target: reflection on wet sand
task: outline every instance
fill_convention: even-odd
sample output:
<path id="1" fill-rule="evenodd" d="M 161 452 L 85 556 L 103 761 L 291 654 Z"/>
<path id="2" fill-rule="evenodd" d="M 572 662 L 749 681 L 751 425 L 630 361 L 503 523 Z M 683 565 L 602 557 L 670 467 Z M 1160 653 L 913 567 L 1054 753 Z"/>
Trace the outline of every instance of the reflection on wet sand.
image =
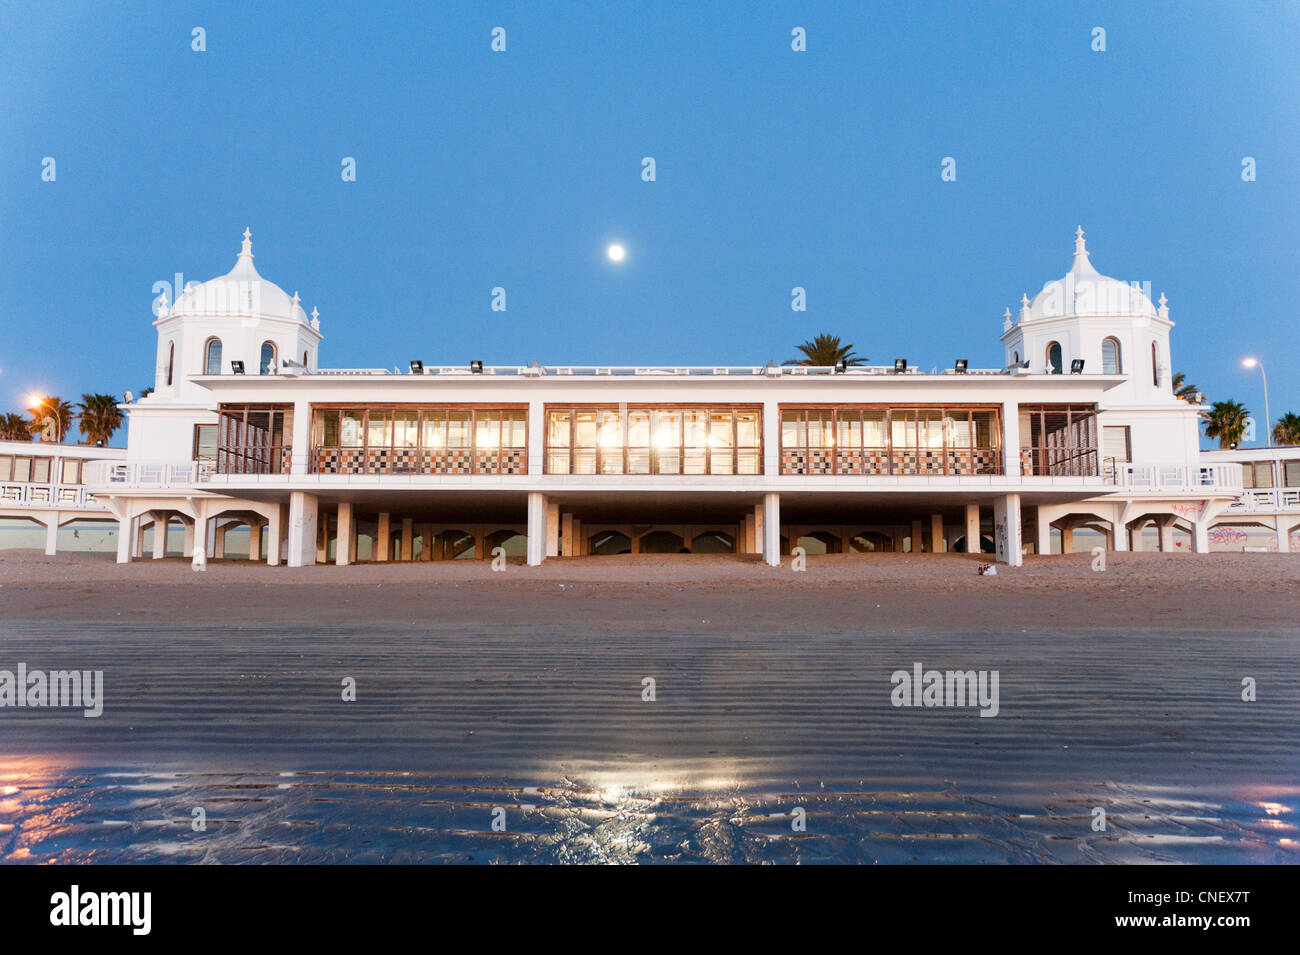
<path id="1" fill-rule="evenodd" d="M 34 769 L 0 774 L 0 860 L 7 863 L 281 862 L 614 862 L 1088 863 L 1174 862 L 1226 863 L 1298 861 L 1295 817 L 1300 791 L 1270 788 L 1262 801 L 1249 787 L 1191 796 L 1133 782 L 1086 789 L 1021 786 L 994 793 L 873 785 L 871 780 L 822 780 L 812 792 L 718 779 L 718 788 L 685 788 L 673 779 L 623 771 L 549 784 L 461 781 L 413 773 L 134 773 L 124 770 L 76 772 Z M 1091 831 L 1092 807 L 1108 806 L 1106 832 Z M 803 832 L 790 825 L 797 807 L 805 814 Z M 193 825 L 196 806 L 206 813 L 202 832 Z"/>

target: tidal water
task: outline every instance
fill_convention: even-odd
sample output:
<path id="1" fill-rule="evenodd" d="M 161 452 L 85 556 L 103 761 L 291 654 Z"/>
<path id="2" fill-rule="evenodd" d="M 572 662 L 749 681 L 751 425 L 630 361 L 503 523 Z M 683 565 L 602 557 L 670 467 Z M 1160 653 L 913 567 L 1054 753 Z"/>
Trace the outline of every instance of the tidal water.
<path id="1" fill-rule="evenodd" d="M 104 716 L 54 709 L 0 709 L 0 861 L 7 863 L 883 863 L 1288 863 L 1300 860 L 1300 634 L 1290 631 L 1224 633 L 1146 630 L 792 633 L 775 623 L 770 631 L 614 633 L 572 625 L 546 632 L 431 625 L 357 633 L 347 629 L 94 627 L 0 624 L 0 665 L 104 670 Z M 899 708 L 890 703 L 890 673 L 913 663 L 999 670 L 999 713 L 984 719 L 972 708 Z M 1240 698 L 1243 673 L 1258 683 L 1257 701 Z M 356 683 L 356 702 L 341 697 L 346 679 Z M 645 677 L 655 678 L 655 699 L 646 700 Z"/>

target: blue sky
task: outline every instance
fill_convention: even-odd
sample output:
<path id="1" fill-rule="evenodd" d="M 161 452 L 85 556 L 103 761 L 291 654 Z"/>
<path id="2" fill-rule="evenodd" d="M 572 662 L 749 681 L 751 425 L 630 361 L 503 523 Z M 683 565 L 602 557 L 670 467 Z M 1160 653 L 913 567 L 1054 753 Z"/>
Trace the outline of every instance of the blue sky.
<path id="1" fill-rule="evenodd" d="M 243 228 L 251 225 L 259 271 L 322 312 L 322 365 L 404 367 L 410 358 L 452 363 L 752 364 L 792 357 L 795 344 L 824 330 L 839 334 L 875 363 L 903 356 L 926 369 L 965 356 L 978 367 L 1001 366 L 1001 311 L 1068 270 L 1075 226 L 1082 222 L 1097 269 L 1167 294 L 1174 322 L 1173 363 L 1213 399 L 1237 398 L 1263 417 L 1260 376 L 1239 366 L 1248 353 L 1265 360 L 1273 415 L 1299 410 L 1297 304 L 1300 300 L 1300 123 L 1300 6 L 1293 3 L 768 4 L 758 6 L 694 3 L 248 5 L 0 4 L 0 412 L 19 409 L 27 392 L 139 391 L 153 377 L 152 285 L 177 273 L 202 281 L 232 268 Z M 610 240 L 626 244 L 629 259 L 615 268 L 603 256 Z M 808 312 L 791 312 L 790 289 L 807 288 Z M 790 50 L 792 27 L 806 28 L 808 52 Z M 656 158 L 657 182 L 641 181 L 641 157 Z M 357 182 L 341 181 L 342 157 L 356 157 Z M 494 286 L 507 289 L 507 312 L 489 309 Z M 941 182 L 940 161 L 957 159 L 957 182 Z M 489 49 L 494 26 L 506 28 L 507 52 Z M 1256 158 L 1258 181 L 1241 181 L 1244 156 Z M 57 181 L 41 181 L 44 156 L 56 158 Z M 206 52 L 190 50 L 194 26 L 206 29 Z M 1090 49 L 1096 26 L 1106 29 L 1106 52 Z"/>

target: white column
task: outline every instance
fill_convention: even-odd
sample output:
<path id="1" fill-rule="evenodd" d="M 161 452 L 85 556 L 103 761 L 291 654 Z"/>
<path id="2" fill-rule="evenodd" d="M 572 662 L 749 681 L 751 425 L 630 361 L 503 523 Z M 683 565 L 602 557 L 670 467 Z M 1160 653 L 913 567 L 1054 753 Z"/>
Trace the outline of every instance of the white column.
<path id="1" fill-rule="evenodd" d="M 355 530 L 353 522 L 353 510 L 351 502 L 339 502 L 337 511 L 336 566 L 346 566 L 352 561 L 353 549 L 353 541 Z"/>
<path id="2" fill-rule="evenodd" d="M 1121 518 L 1120 520 L 1111 521 L 1113 550 L 1116 551 L 1128 551 L 1128 534 L 1127 527 Z M 1207 552 L 1203 551 L 1198 550 L 1198 552 Z"/>
<path id="3" fill-rule="evenodd" d="M 1051 555 L 1051 530 L 1050 515 L 1045 513 L 1045 509 L 1041 506 L 1037 508 L 1036 519 L 1036 529 L 1037 533 L 1036 554 L 1041 555 Z"/>
<path id="4" fill-rule="evenodd" d="M 914 520 L 911 524 L 911 553 L 921 553 L 923 550 L 923 526 L 921 520 Z"/>
<path id="5" fill-rule="evenodd" d="M 946 546 L 944 538 L 943 521 L 943 516 L 940 514 L 931 514 L 931 533 L 932 549 L 934 553 L 942 553 L 946 552 Z"/>
<path id="6" fill-rule="evenodd" d="M 292 491 L 290 495 L 288 538 L 289 542 L 287 563 L 289 567 L 309 566 L 316 563 L 317 553 L 318 521 L 318 500 L 316 496 L 302 491 Z"/>
<path id="7" fill-rule="evenodd" d="M 377 537 L 373 556 L 376 561 L 385 562 L 390 559 L 391 539 L 391 518 L 389 512 L 379 512 L 378 519 Z"/>
<path id="8" fill-rule="evenodd" d="M 1158 532 L 1159 550 L 1164 553 L 1168 553 L 1175 550 L 1174 543 L 1174 518 L 1163 518 L 1157 522 Z"/>
<path id="9" fill-rule="evenodd" d="M 540 492 L 528 492 L 527 562 L 530 567 L 540 565 L 546 557 L 547 505 L 545 495 Z"/>
<path id="10" fill-rule="evenodd" d="M 763 474 L 771 476 L 780 475 L 780 417 L 779 402 L 773 399 L 763 401 L 762 416 L 763 448 Z"/>
<path id="11" fill-rule="evenodd" d="M 183 546 L 183 556 L 187 559 L 191 559 L 193 555 L 196 533 L 195 534 L 196 520 L 187 520 L 184 525 Z"/>
<path id="12" fill-rule="evenodd" d="M 560 518 L 558 502 L 548 501 L 546 507 L 546 556 L 550 557 L 559 556 L 559 551 Z"/>
<path id="13" fill-rule="evenodd" d="M 1018 407 L 1018 402 L 1008 401 L 1002 403 L 1002 445 L 1005 475 L 1009 477 L 1017 477 L 1021 475 L 1020 460 L 1020 441 Z"/>
<path id="14" fill-rule="evenodd" d="M 528 457 L 528 474 L 533 475 L 539 475 L 544 473 L 544 453 L 545 421 L 544 400 L 533 400 L 529 402 L 527 427 Z"/>
<path id="15" fill-rule="evenodd" d="M 309 464 L 311 429 L 311 405 L 308 400 L 295 401 L 294 409 L 292 438 L 291 473 L 296 475 L 309 473 Z M 300 566 L 293 564 L 291 559 L 290 566 Z"/>
<path id="16" fill-rule="evenodd" d="M 249 523 L 249 552 L 248 559 L 251 561 L 260 561 L 261 557 L 262 539 L 262 524 L 258 522 L 254 521 Z"/>
<path id="17" fill-rule="evenodd" d="M 1022 555 L 1021 508 L 1020 495 L 1016 492 L 994 498 L 994 535 L 997 561 L 1012 566 L 1021 566 L 1023 562 Z"/>
<path id="18" fill-rule="evenodd" d="M 133 536 L 133 520 L 130 516 L 130 511 L 128 505 L 127 517 L 118 520 L 117 555 L 116 559 L 117 563 L 129 563 L 131 559 Z"/>
<path id="19" fill-rule="evenodd" d="M 284 524 L 283 505 L 277 505 L 270 516 L 267 527 L 267 565 L 272 566 L 279 566 L 284 533 L 283 522 Z"/>
<path id="20" fill-rule="evenodd" d="M 968 504 L 965 509 L 966 539 L 966 553 L 981 554 L 980 517 L 980 509 L 978 504 Z"/>
<path id="21" fill-rule="evenodd" d="M 1289 536 L 1287 524 L 1287 518 L 1280 515 L 1276 517 L 1277 549 L 1279 553 L 1289 553 L 1290 549 L 1289 544 Z"/>
<path id="22" fill-rule="evenodd" d="M 570 513 L 565 513 L 561 515 L 561 551 L 565 557 L 575 556 L 574 525 L 573 515 Z"/>
<path id="23" fill-rule="evenodd" d="M 60 521 L 60 516 L 59 512 L 55 511 L 47 517 L 45 541 L 45 555 L 55 555 L 57 552 L 57 537 Z"/>
<path id="24" fill-rule="evenodd" d="M 762 523 L 763 555 L 765 563 L 773 567 L 780 566 L 781 562 L 780 531 L 780 498 L 778 493 L 765 493 L 763 502 Z"/>
<path id="25" fill-rule="evenodd" d="M 405 517 L 401 520 L 401 530 L 400 559 L 403 561 L 411 561 L 413 557 L 414 523 L 413 518 Z"/>

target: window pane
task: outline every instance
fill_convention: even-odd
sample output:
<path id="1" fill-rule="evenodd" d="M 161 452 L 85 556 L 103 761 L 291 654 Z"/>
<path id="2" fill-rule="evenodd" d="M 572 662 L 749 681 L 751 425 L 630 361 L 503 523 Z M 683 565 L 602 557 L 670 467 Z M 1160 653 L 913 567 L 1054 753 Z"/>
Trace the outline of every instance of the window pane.
<path id="1" fill-rule="evenodd" d="M 804 411 L 782 411 L 782 447 L 791 449 L 806 447 L 806 428 Z"/>
<path id="2" fill-rule="evenodd" d="M 628 412 L 628 431 L 627 442 L 629 447 L 648 447 L 650 443 L 650 412 L 642 410 L 633 410 Z"/>
<path id="3" fill-rule="evenodd" d="M 401 448 L 416 448 L 418 440 L 418 412 L 413 411 L 398 411 L 394 413 L 393 424 L 394 447 Z"/>
<path id="4" fill-rule="evenodd" d="M 521 449 L 527 447 L 526 426 L 526 411 L 507 411 L 503 413 L 502 439 L 504 447 Z"/>
<path id="5" fill-rule="evenodd" d="M 362 446 L 364 410 L 343 410 L 341 414 L 340 439 L 339 447 L 357 448 Z"/>
<path id="6" fill-rule="evenodd" d="M 1300 486 L 1300 461 L 1287 461 L 1284 465 L 1285 483 L 1287 487 L 1296 487 Z M 3 475 L 4 471 L 3 466 L 0 464 L 0 475 Z"/>
<path id="7" fill-rule="evenodd" d="M 465 448 L 470 447 L 470 410 L 450 410 L 448 417 L 448 425 L 447 446 L 453 448 Z"/>
<path id="8" fill-rule="evenodd" d="M 51 463 L 52 459 L 43 457 L 34 459 L 32 470 L 32 481 L 38 483 L 47 483 L 50 481 Z"/>
<path id="9" fill-rule="evenodd" d="M 920 425 L 920 446 L 931 449 L 941 449 L 943 445 L 943 413 L 936 410 L 925 410 L 918 413 L 918 417 Z"/>
<path id="10" fill-rule="evenodd" d="M 196 425 L 196 459 L 203 461 L 215 461 L 217 454 L 217 425 Z M 333 439 L 337 441 L 338 413 L 333 413 L 329 416 L 333 423 Z"/>
<path id="11" fill-rule="evenodd" d="M 949 411 L 946 416 L 945 425 L 945 443 L 947 447 L 955 449 L 968 449 L 971 445 L 972 436 L 971 429 L 970 413 L 966 411 Z"/>
<path id="12" fill-rule="evenodd" d="M 973 413 L 974 427 L 974 443 L 977 448 L 989 448 L 996 447 L 998 443 L 996 429 L 996 412 L 990 411 L 977 411 Z"/>
<path id="13" fill-rule="evenodd" d="M 712 412 L 710 419 L 710 436 L 709 443 L 715 449 L 733 447 L 733 420 L 731 412 Z"/>
<path id="14" fill-rule="evenodd" d="M 741 448 L 756 448 L 760 445 L 759 424 L 759 416 L 757 412 L 745 411 L 737 413 L 737 445 Z"/>
<path id="15" fill-rule="evenodd" d="M 421 446 L 425 449 L 435 450 L 447 447 L 447 414 L 445 410 L 439 409 L 423 411 Z"/>
<path id="16" fill-rule="evenodd" d="M 501 428 L 498 413 L 479 411 L 476 416 L 476 432 L 475 445 L 478 450 L 492 450 L 500 447 Z"/>
<path id="17" fill-rule="evenodd" d="M 916 411 L 908 409 L 891 410 L 891 420 L 892 444 L 895 449 L 915 448 L 917 443 Z"/>
<path id="18" fill-rule="evenodd" d="M 31 471 L 32 459 L 29 457 L 18 457 L 14 459 L 14 475 L 13 480 L 19 482 L 27 482 L 31 480 Z"/>
<path id="19" fill-rule="evenodd" d="M 10 480 L 13 466 L 13 460 L 12 456 L 0 456 L 0 481 Z"/>
<path id="20" fill-rule="evenodd" d="M 60 483 L 67 484 L 80 484 L 80 461 L 76 459 L 64 459 L 61 463 L 61 468 Z"/>
<path id="21" fill-rule="evenodd" d="M 562 447 L 567 448 L 570 444 L 570 411 L 552 411 L 549 416 L 548 425 L 547 444 L 552 447 Z"/>
<path id="22" fill-rule="evenodd" d="M 864 446 L 868 448 L 884 448 L 888 446 L 885 430 L 885 410 L 864 410 L 863 415 L 863 438 Z"/>
<path id="23" fill-rule="evenodd" d="M 369 413 L 369 424 L 367 434 L 367 443 L 369 448 L 386 448 L 391 446 L 392 436 L 392 412 L 386 409 L 372 409 Z"/>
<path id="24" fill-rule="evenodd" d="M 594 449 L 597 445 L 597 414 L 593 411 L 579 411 L 574 414 L 574 446 L 586 449 Z M 578 472 L 582 473 L 593 473 L 591 472 Z"/>
<path id="25" fill-rule="evenodd" d="M 837 447 L 841 450 L 856 450 L 862 447 L 863 430 L 862 413 L 855 409 L 842 409 L 837 413 L 838 423 Z"/>

